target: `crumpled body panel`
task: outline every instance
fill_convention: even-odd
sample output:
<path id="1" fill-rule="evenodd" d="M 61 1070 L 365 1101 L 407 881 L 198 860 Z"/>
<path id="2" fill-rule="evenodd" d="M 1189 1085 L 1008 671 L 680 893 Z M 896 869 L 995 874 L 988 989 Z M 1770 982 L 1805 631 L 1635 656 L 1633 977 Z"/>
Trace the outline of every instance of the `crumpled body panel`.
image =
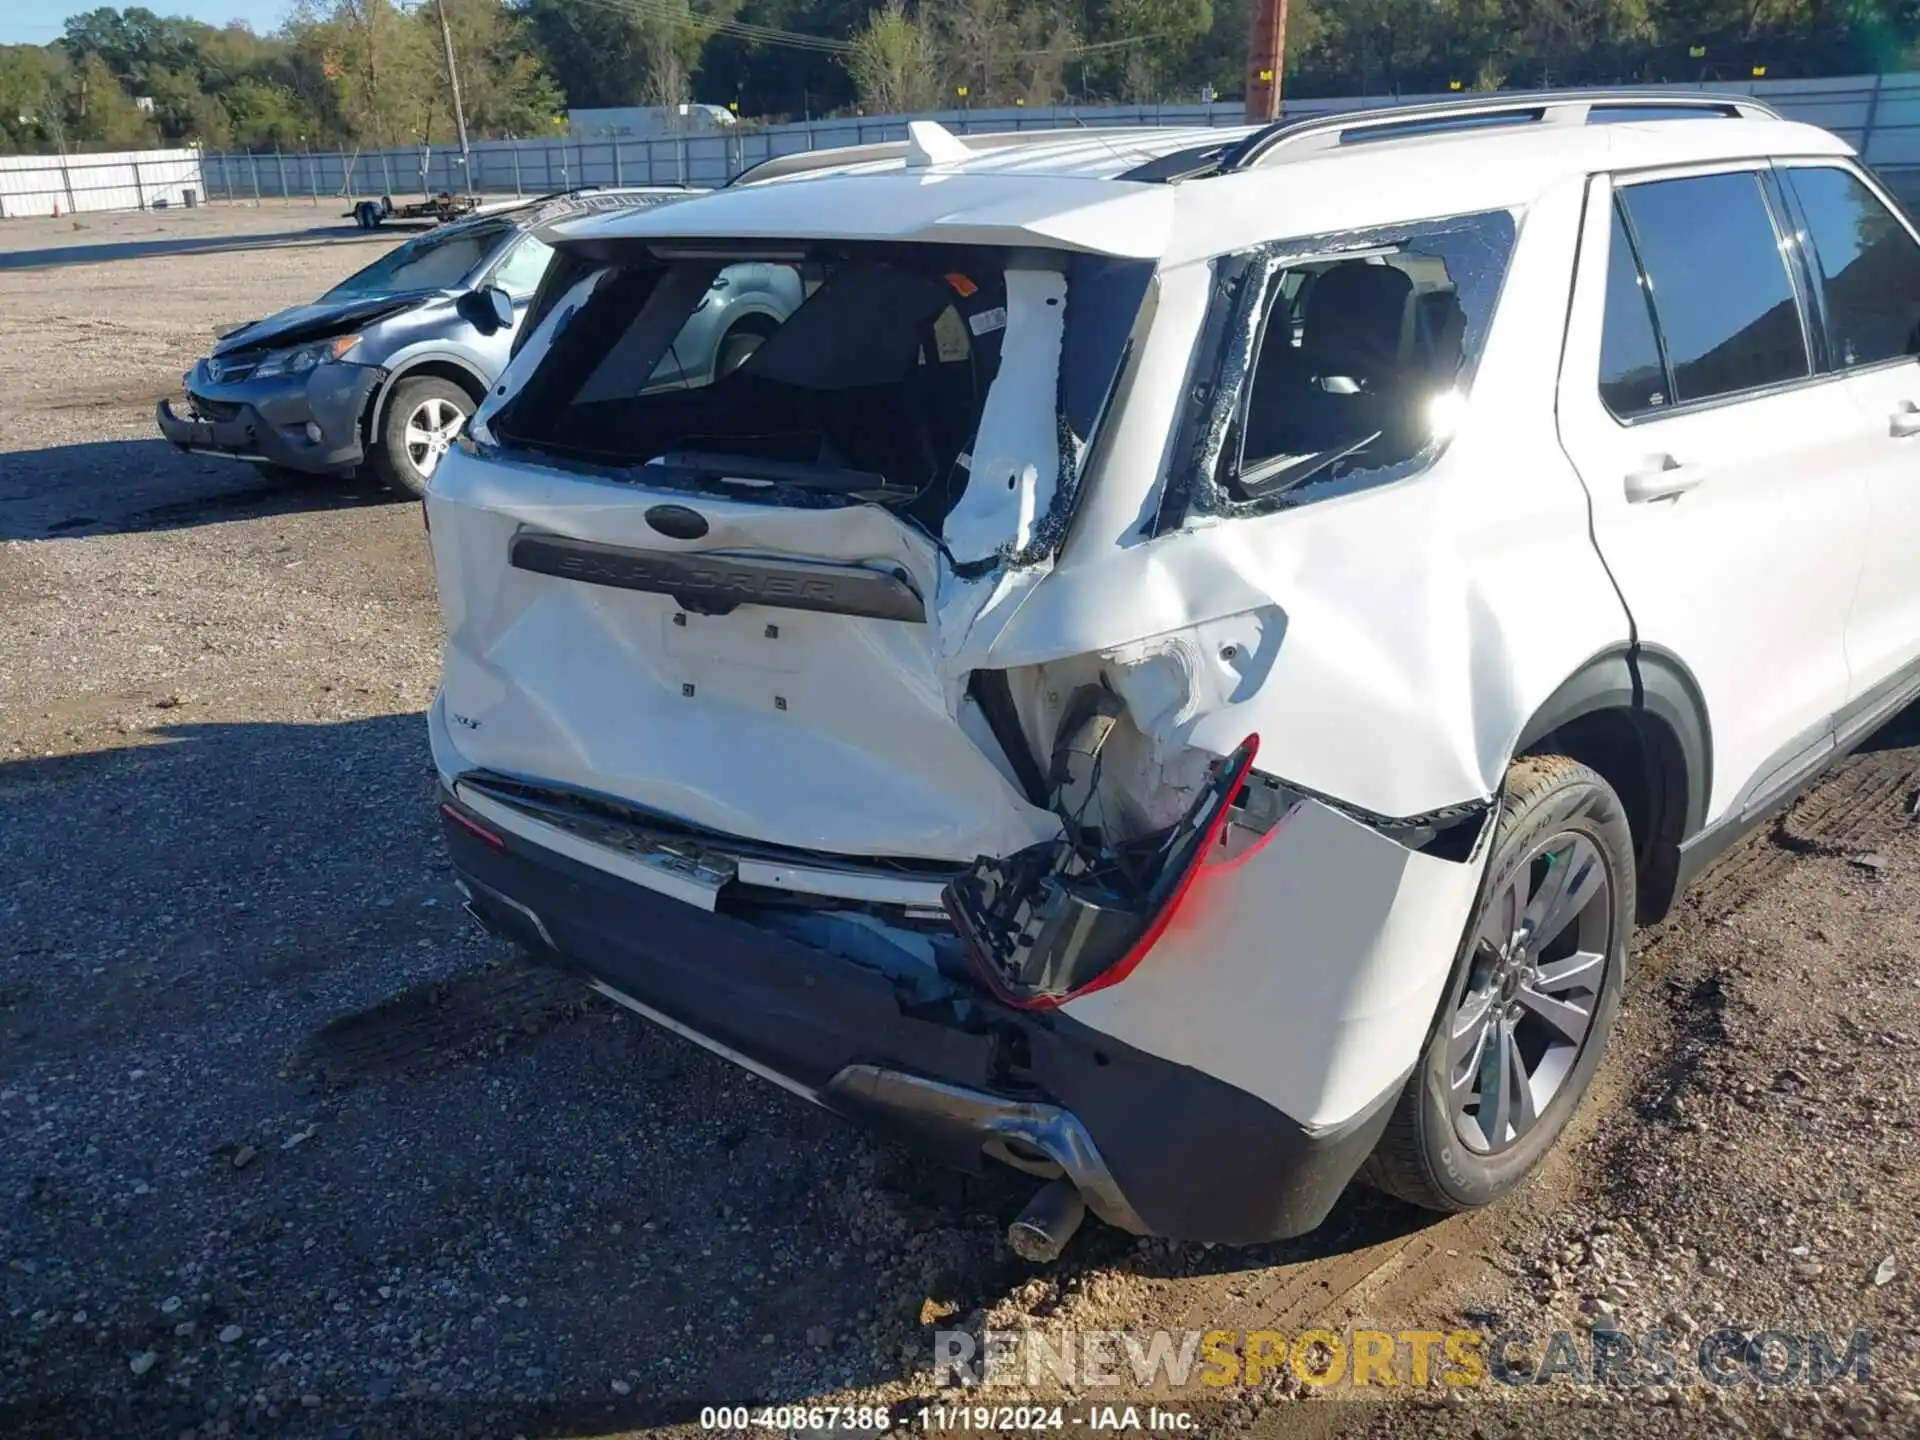
<path id="1" fill-rule="evenodd" d="M 1125 983 L 1069 1002 L 1066 1013 L 1141 1050 L 1208 1072 L 1279 1108 L 1309 1129 L 1337 1127 L 1366 1111 L 1409 1071 L 1421 1047 L 1475 895 L 1485 855 L 1463 864 L 1418 853 L 1315 801 L 1302 799 L 1259 845 L 1236 858 L 1207 866 L 1152 952 Z"/>
<path id="2" fill-rule="evenodd" d="M 686 548 L 648 528 L 628 486 L 531 466 L 455 454 L 435 479 L 432 534 L 449 638 L 442 694 L 454 743 L 465 764 L 604 793 L 726 834 L 849 855 L 968 860 L 990 846 L 1016 850 L 1057 830 L 1056 817 L 1027 803 L 965 728 L 955 724 L 924 624 L 743 606 L 724 614 L 687 613 L 668 595 L 550 580 L 503 563 L 518 529 L 652 550 Z M 700 505 L 713 527 L 702 548 L 723 550 L 743 526 L 761 549 L 855 563 L 883 556 L 901 563 L 923 596 L 936 584 L 931 546 L 876 506 L 802 512 L 707 498 Z"/>

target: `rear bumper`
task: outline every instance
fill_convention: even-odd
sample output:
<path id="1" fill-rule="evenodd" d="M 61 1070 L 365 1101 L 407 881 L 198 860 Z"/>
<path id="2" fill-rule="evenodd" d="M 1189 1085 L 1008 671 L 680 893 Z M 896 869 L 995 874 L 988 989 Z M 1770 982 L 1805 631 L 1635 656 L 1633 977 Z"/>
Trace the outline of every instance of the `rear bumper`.
<path id="1" fill-rule="evenodd" d="M 166 440 L 186 451 L 268 463 L 311 473 L 339 473 L 354 469 L 365 457 L 361 420 L 382 373 L 377 367 L 333 364 L 314 367 L 302 382 L 296 379 L 282 385 L 244 383 L 221 395 L 195 393 L 194 400 L 219 419 L 199 419 L 178 414 L 164 398 L 156 406 L 156 422 Z M 307 427 L 318 429 L 317 439 Z"/>
<path id="2" fill-rule="evenodd" d="M 1392 1097 L 1338 1130 L 1311 1132 L 1267 1103 L 1199 1070 L 1143 1053 L 1060 1013 L 1025 1014 L 998 1005 L 975 991 L 939 980 L 909 988 L 874 970 L 723 913 L 709 913 L 507 834 L 498 848 L 451 819 L 444 824 L 452 858 L 478 917 L 540 960 L 572 968 L 638 1011 L 841 1114 L 906 1134 L 953 1164 L 973 1166 L 996 1139 L 1049 1157 L 1079 1185 L 1095 1212 L 1123 1228 L 1193 1240 L 1249 1244 L 1304 1233 L 1324 1219 L 1385 1126 Z M 484 826 L 444 788 L 441 801 Z"/>

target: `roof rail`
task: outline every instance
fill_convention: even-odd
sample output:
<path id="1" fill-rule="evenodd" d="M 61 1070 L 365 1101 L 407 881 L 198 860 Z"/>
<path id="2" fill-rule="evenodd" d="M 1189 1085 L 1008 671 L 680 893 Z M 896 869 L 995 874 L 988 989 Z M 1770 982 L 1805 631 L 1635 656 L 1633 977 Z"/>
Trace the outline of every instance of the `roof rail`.
<path id="1" fill-rule="evenodd" d="M 1355 143 L 1532 123 L 1586 125 L 1597 112 L 1669 110 L 1681 115 L 1715 115 L 1728 118 L 1781 119 L 1780 113 L 1767 103 L 1745 95 L 1622 89 L 1495 93 L 1454 100 L 1384 107 L 1273 122 L 1243 139 L 1219 162 L 1219 172 L 1243 170 L 1262 163 L 1278 150 L 1313 152 Z"/>
<path id="2" fill-rule="evenodd" d="M 907 139 L 780 154 L 750 166 L 726 182 L 726 188 L 844 166 L 888 160 L 907 160 L 913 144 Z M 1141 126 L 1070 127 L 1064 126 L 1000 132 L 969 132 L 952 138 L 962 142 L 968 151 L 983 153 L 1034 143 L 1082 138 L 1139 137 Z"/>

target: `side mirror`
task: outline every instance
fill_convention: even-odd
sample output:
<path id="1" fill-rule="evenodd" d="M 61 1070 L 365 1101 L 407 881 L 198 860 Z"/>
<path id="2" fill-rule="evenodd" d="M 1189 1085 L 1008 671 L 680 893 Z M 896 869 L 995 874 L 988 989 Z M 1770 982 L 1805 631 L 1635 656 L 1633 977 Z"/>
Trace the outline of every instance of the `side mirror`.
<path id="1" fill-rule="evenodd" d="M 490 308 L 492 317 L 498 329 L 511 329 L 515 320 L 513 302 L 507 292 L 496 286 L 488 286 L 483 293 Z"/>
<path id="2" fill-rule="evenodd" d="M 483 333 L 490 335 L 513 327 L 515 319 L 512 298 L 499 286 L 486 286 L 462 296 L 458 307 L 465 318 Z"/>

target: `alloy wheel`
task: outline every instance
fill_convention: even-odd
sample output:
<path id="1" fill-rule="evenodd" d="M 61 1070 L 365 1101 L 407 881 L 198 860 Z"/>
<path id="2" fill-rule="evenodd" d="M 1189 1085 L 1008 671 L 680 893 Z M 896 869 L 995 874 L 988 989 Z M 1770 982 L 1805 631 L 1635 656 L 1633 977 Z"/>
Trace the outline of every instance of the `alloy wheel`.
<path id="1" fill-rule="evenodd" d="M 420 475 L 429 478 L 461 432 L 467 417 L 457 406 L 442 397 L 432 396 L 422 400 L 408 417 L 403 434 L 408 459 Z"/>
<path id="2" fill-rule="evenodd" d="M 1447 1076 L 1455 1131 L 1462 1143 L 1479 1154 L 1500 1154 L 1524 1139 L 1574 1070 L 1589 1038 L 1613 951 L 1614 885 L 1600 848 L 1585 835 L 1568 830 L 1543 840 L 1484 903 L 1468 972 L 1448 1018 Z"/>

